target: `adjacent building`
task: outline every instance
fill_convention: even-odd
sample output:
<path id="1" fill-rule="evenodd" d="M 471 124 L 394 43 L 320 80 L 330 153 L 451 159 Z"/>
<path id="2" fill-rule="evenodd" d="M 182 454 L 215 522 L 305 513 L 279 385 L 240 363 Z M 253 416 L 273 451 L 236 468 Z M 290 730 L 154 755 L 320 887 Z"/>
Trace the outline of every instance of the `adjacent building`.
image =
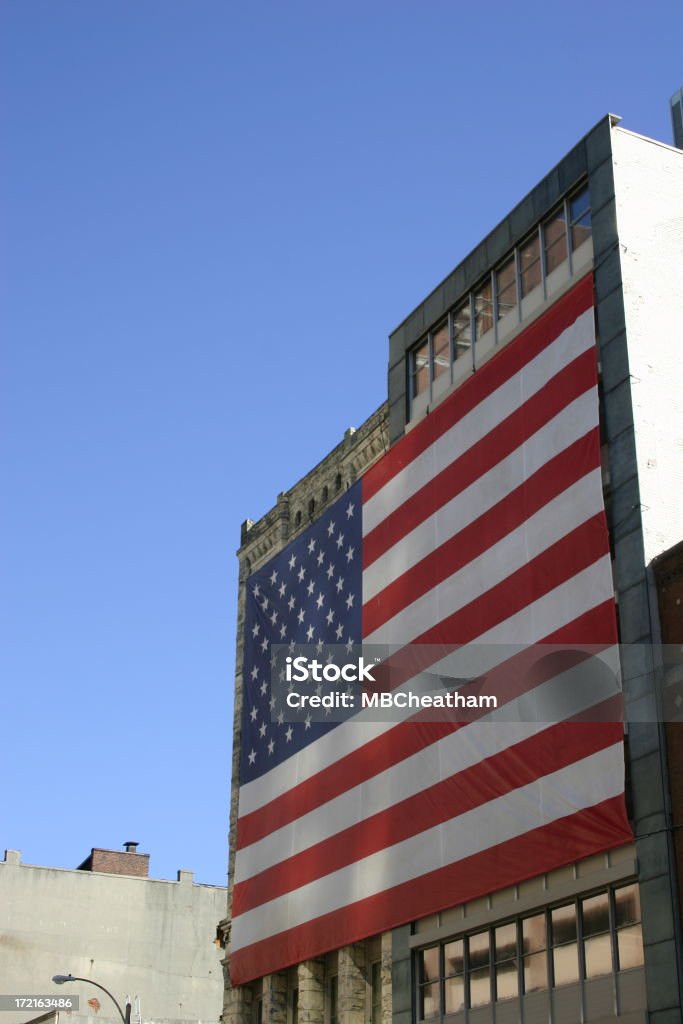
<path id="1" fill-rule="evenodd" d="M 658 644 L 681 642 L 681 494 L 683 490 L 683 270 L 683 153 L 672 146 L 628 132 L 611 114 L 600 121 L 510 213 L 389 336 L 388 401 L 289 491 L 283 491 L 267 516 L 242 526 L 228 908 L 222 927 L 226 975 L 224 1020 L 233 1024 L 395 1024 L 515 1022 L 681 1022 L 683 1002 L 680 833 L 683 810 L 678 726 L 662 721 Z M 231 984 L 231 929 L 240 769 L 258 750 L 245 750 L 246 715 L 261 713 L 244 705 L 245 611 L 248 580 L 324 518 L 335 500 L 389 453 L 396 463 L 429 417 L 437 421 L 455 394 L 476 391 L 473 381 L 534 341 L 541 326 L 587 288 L 591 293 L 598 371 L 600 470 L 612 573 L 610 588 L 616 603 L 627 726 L 625 749 L 628 810 L 633 837 L 530 876 L 520 864 L 517 879 L 491 877 L 490 891 L 433 911 L 430 905 L 396 927 L 368 935 L 359 924 L 352 940 L 238 985 Z M 274 950 L 282 933 L 277 927 L 267 941 Z M 259 884 L 275 885 L 265 870 Z"/>
<path id="2" fill-rule="evenodd" d="M 121 1024 L 114 1004 L 95 987 L 75 982 L 58 987 L 51 982 L 55 974 L 91 978 L 110 991 L 122 1006 L 130 996 L 133 1024 L 203 1022 L 213 1024 L 220 1019 L 223 989 L 221 953 L 216 944 L 216 923 L 224 912 L 226 888 L 194 883 L 192 871 L 179 870 L 176 882 L 148 878 L 149 855 L 137 852 L 135 843 L 127 843 L 125 851 L 95 848 L 79 867 L 72 870 L 24 864 L 18 850 L 8 850 L 0 864 L 0 986 L 6 995 L 79 996 L 79 1009 L 67 1015 L 74 1024 L 92 1024 L 96 1021 Z M 35 1011 L 2 1009 L 7 1024 L 17 1024 L 37 1015 Z"/>

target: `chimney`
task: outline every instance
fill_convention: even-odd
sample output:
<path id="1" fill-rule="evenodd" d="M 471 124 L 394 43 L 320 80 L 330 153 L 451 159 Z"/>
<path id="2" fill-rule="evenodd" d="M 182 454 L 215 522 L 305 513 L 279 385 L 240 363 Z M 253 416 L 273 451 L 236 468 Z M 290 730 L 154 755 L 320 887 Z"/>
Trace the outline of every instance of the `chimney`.
<path id="1" fill-rule="evenodd" d="M 89 857 L 79 866 L 79 870 L 140 877 L 147 878 L 149 874 L 149 854 L 137 853 L 138 842 L 128 841 L 123 844 L 125 850 L 107 850 L 100 848 L 93 848 Z"/>

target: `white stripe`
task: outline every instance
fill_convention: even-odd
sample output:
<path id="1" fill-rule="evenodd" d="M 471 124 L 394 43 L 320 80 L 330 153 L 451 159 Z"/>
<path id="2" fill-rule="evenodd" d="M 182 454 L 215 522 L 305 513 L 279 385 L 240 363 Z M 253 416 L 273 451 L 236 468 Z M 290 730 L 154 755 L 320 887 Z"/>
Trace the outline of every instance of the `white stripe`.
<path id="1" fill-rule="evenodd" d="M 567 718 L 589 708 L 617 691 L 596 693 L 592 680 L 586 678 L 586 665 L 577 665 L 510 702 L 488 713 L 477 721 L 443 738 L 292 822 L 251 845 L 246 856 L 237 858 L 234 882 L 239 883 L 386 809 L 491 756 L 545 730 L 549 723 L 556 721 L 558 706 Z M 600 659 L 615 677 L 619 669 L 619 654 L 616 646 L 601 653 Z"/>
<path id="2" fill-rule="evenodd" d="M 364 536 L 380 524 L 388 515 L 429 482 L 453 461 L 454 453 L 464 452 L 499 424 L 544 386 L 579 355 L 595 345 L 593 308 L 584 313 L 554 341 L 518 372 L 480 402 L 458 422 L 391 479 L 363 505 L 363 530 Z"/>
<path id="3" fill-rule="evenodd" d="M 407 644 L 490 590 L 603 509 L 601 471 L 598 467 L 572 485 L 500 540 L 446 579 L 422 595 L 364 638 L 364 644 Z"/>
<path id="4" fill-rule="evenodd" d="M 434 552 L 455 534 L 463 530 L 528 479 L 544 465 L 596 426 L 598 422 L 597 389 L 593 388 L 570 404 L 513 452 L 459 493 L 397 542 L 363 571 L 362 593 L 364 604 L 406 571 Z"/>
<path id="5" fill-rule="evenodd" d="M 623 746 L 621 742 L 610 747 L 397 844 L 233 918 L 232 949 L 237 950 L 333 911 L 478 853 L 623 792 Z"/>
<path id="6" fill-rule="evenodd" d="M 535 643 L 576 619 L 580 615 L 614 597 L 611 579 L 611 562 L 607 553 L 592 565 L 476 638 L 478 644 L 517 645 L 520 637 L 528 638 L 529 643 Z M 307 746 L 296 755 L 240 788 L 239 801 L 239 815 L 243 816 L 254 812 L 341 759 L 392 728 L 391 724 L 372 721 L 370 714 L 356 716 Z"/>

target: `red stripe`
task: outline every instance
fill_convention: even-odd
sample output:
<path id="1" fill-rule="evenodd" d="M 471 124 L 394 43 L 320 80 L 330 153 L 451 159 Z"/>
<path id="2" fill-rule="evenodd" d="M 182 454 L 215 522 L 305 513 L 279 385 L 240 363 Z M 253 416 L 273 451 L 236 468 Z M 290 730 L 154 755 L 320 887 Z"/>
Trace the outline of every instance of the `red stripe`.
<path id="1" fill-rule="evenodd" d="M 230 957 L 230 975 L 233 986 L 241 984 L 383 931 L 389 922 L 395 927 L 517 883 L 589 856 L 632 842 L 632 833 L 626 816 L 623 796 L 619 795 L 462 860 L 278 934 L 236 951 Z"/>
<path id="2" fill-rule="evenodd" d="M 367 567 L 438 510 L 513 452 L 577 398 L 598 384 L 595 350 L 590 348 L 566 366 L 524 404 L 517 408 L 505 419 L 398 506 L 363 538 L 363 569 Z"/>
<path id="3" fill-rule="evenodd" d="M 622 721 L 567 722 L 556 723 L 542 732 L 509 747 L 321 841 L 234 886 L 232 910 L 233 918 L 258 906 L 418 834 L 459 816 L 612 745 L 623 737 Z M 596 711 L 613 715 L 621 711 L 621 695 L 602 702 L 608 706 Z"/>
<path id="4" fill-rule="evenodd" d="M 400 724 L 290 789 L 265 805 L 239 818 L 237 834 L 237 849 L 242 849 L 388 768 L 453 731 L 454 725 L 449 722 L 431 723 L 428 727 L 417 728 L 411 720 Z M 615 610 L 613 601 L 609 600 L 583 614 L 540 640 L 539 644 L 569 644 L 573 643 L 609 645 L 616 642 Z M 507 679 L 506 699 L 511 700 L 528 687 L 530 661 L 538 660 L 533 648 L 528 648 L 489 673 L 488 683 L 502 691 L 500 680 Z M 415 673 L 404 662 L 399 665 L 397 676 L 404 670 L 408 679 Z M 443 655 L 456 649 L 456 643 L 444 646 Z M 539 675 L 533 682 L 542 682 L 546 677 Z M 431 664 L 434 658 L 439 652 L 431 651 Z M 410 648 L 412 654 L 419 652 L 420 648 Z M 417 671 L 429 666 L 421 663 Z"/>
<path id="5" fill-rule="evenodd" d="M 600 464 L 599 431 L 598 426 L 549 461 L 491 508 L 413 566 L 363 605 L 363 635 L 368 636 L 408 605 L 448 578 L 520 526 L 532 515 Z"/>
<path id="6" fill-rule="evenodd" d="M 457 390 L 409 433 L 392 447 L 390 451 L 363 476 L 363 500 L 367 501 L 390 480 L 484 399 L 491 394 L 547 347 L 583 313 L 593 305 L 593 276 L 589 274 L 507 346 L 501 349 L 485 367 L 485 372 L 476 373 L 463 382 Z"/>

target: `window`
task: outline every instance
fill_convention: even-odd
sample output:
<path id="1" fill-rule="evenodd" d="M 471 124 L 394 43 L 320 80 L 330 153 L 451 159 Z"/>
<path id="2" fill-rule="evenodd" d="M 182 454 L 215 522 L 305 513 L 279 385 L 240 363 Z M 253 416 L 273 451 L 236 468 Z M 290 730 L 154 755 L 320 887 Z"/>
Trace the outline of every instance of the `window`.
<path id="1" fill-rule="evenodd" d="M 338 493 L 342 488 L 342 477 L 341 473 L 338 473 L 335 478 L 335 489 Z"/>
<path id="2" fill-rule="evenodd" d="M 382 996 L 381 961 L 373 961 L 370 965 L 370 1024 L 381 1024 L 382 1016 Z"/>
<path id="3" fill-rule="evenodd" d="M 298 986 L 291 989 L 289 993 L 289 1011 L 288 1015 L 289 1019 L 289 1024 L 298 1024 L 298 1015 L 299 993 Z"/>
<path id="4" fill-rule="evenodd" d="M 582 980 L 642 966 L 643 957 L 639 892 L 636 882 L 581 896 L 569 902 L 462 936 L 456 936 L 417 952 L 417 1019 L 425 1021 L 507 1000 L 565 985 L 582 983 Z"/>
<path id="5" fill-rule="evenodd" d="M 411 369 L 411 398 L 415 398 L 429 389 L 429 341 L 427 339 L 412 352 Z"/>
<path id="6" fill-rule="evenodd" d="M 544 223 L 543 228 L 545 267 L 545 272 L 548 276 L 567 259 L 566 221 L 564 205 Z"/>
<path id="7" fill-rule="evenodd" d="M 479 339 L 493 328 L 493 299 L 491 279 L 489 278 L 474 295 L 475 339 Z"/>
<path id="8" fill-rule="evenodd" d="M 295 524 L 298 528 L 301 524 L 302 520 L 302 514 L 300 510 L 296 512 L 295 517 Z"/>
<path id="9" fill-rule="evenodd" d="M 540 251 L 540 244 L 538 230 L 534 235 L 520 247 L 519 253 L 520 275 L 520 289 L 522 297 L 527 295 L 542 283 Z"/>
<path id="10" fill-rule="evenodd" d="M 448 321 L 446 320 L 435 329 L 432 333 L 432 380 L 436 379 L 444 374 L 448 374 L 450 369 L 450 347 L 449 338 Z"/>
<path id="11" fill-rule="evenodd" d="M 501 319 L 516 308 L 517 302 L 517 280 L 515 254 L 510 257 L 496 272 L 496 298 L 497 320 Z"/>
<path id="12" fill-rule="evenodd" d="M 470 304 L 469 299 L 454 311 L 453 316 L 453 358 L 456 360 L 465 355 L 471 348 L 472 340 Z"/>
<path id="13" fill-rule="evenodd" d="M 643 956 L 641 918 L 639 890 L 637 883 L 616 889 L 614 893 L 615 913 L 615 922 L 617 945 L 618 969 L 624 970 L 643 965 Z"/>
<path id="14" fill-rule="evenodd" d="M 569 200 L 570 235 L 572 251 L 577 250 L 585 240 L 590 237 L 592 232 L 590 202 L 588 189 L 586 188 Z"/>
<path id="15" fill-rule="evenodd" d="M 263 980 L 261 978 L 252 985 L 252 1020 L 253 1024 L 262 1024 L 263 1016 Z"/>
<path id="16" fill-rule="evenodd" d="M 322 490 L 322 502 L 324 503 L 328 501 L 329 497 L 329 488 L 326 484 Z"/>
<path id="17" fill-rule="evenodd" d="M 329 1024 L 338 1024 L 338 976 L 335 974 L 328 978 L 328 1003 L 329 1011 L 328 1018 Z"/>
<path id="18" fill-rule="evenodd" d="M 311 498 L 308 503 L 308 514 L 309 518 L 313 518 L 315 511 L 315 499 Z"/>

